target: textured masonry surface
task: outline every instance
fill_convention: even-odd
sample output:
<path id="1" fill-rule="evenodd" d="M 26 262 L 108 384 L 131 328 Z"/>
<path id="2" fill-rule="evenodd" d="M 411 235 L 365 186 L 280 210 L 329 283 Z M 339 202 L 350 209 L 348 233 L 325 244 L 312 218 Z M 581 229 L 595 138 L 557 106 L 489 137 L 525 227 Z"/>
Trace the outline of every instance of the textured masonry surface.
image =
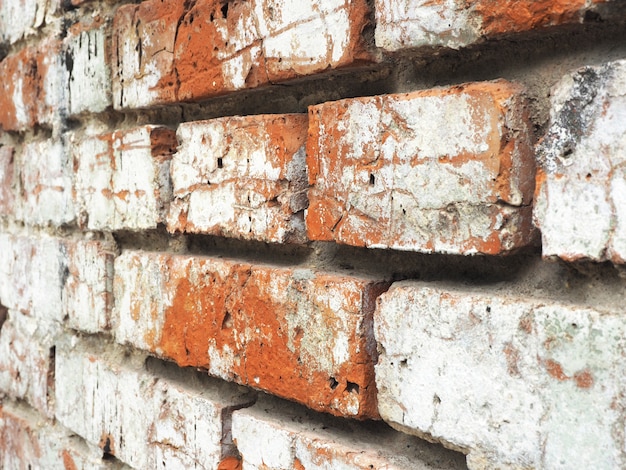
<path id="1" fill-rule="evenodd" d="M 626 5 L 622 0 L 431 0 L 0 0 L 0 468 L 14 469 L 400 470 L 626 468 L 626 336 L 625 301 Z"/>

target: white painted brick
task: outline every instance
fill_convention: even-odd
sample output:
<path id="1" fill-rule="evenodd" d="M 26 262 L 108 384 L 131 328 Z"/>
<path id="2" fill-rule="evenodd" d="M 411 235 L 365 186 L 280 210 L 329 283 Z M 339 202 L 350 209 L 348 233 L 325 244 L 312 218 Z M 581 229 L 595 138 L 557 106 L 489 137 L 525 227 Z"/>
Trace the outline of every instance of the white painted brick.
<path id="1" fill-rule="evenodd" d="M 73 166 L 70 152 L 63 139 L 50 139 L 42 141 L 32 141 L 25 144 L 21 153 L 18 158 L 22 198 L 18 218 L 28 224 L 37 225 L 50 225 L 58 226 L 69 223 L 75 220 L 75 210 L 73 198 Z"/>
<path id="2" fill-rule="evenodd" d="M 626 463 L 623 450 L 624 394 L 626 372 L 623 357 L 626 352 L 624 324 L 620 314 L 567 305 L 478 292 L 454 291 L 405 282 L 396 284 L 380 297 L 375 316 L 375 333 L 381 352 L 376 372 L 380 413 L 384 420 L 405 432 L 428 436 L 467 453 L 469 468 L 622 468 Z"/>
<path id="3" fill-rule="evenodd" d="M 24 37 L 35 33 L 37 28 L 41 27 L 45 21 L 47 13 L 52 13 L 56 8 L 58 1 L 42 0 L 3 0 L 0 4 L 0 42 L 14 43 Z"/>
<path id="4" fill-rule="evenodd" d="M 303 211 L 306 206 L 306 192 L 308 188 L 304 146 L 307 133 L 307 116 L 296 114 L 232 117 L 180 124 L 177 133 L 180 145 L 172 160 L 171 171 L 174 199 L 168 218 L 168 230 L 203 233 L 278 243 L 305 241 Z"/>
<path id="5" fill-rule="evenodd" d="M 0 441 L 3 445 L 0 454 L 0 468 L 7 469 L 84 470 L 130 470 L 128 467 L 116 461 L 103 460 L 101 450 L 95 446 L 91 446 L 59 425 L 42 420 L 40 416 L 27 407 L 7 401 L 0 406 Z"/>
<path id="6" fill-rule="evenodd" d="M 215 469 L 221 459 L 235 452 L 227 438 L 229 419 L 232 409 L 249 403 L 253 397 L 234 385 L 222 382 L 189 380 L 189 374 L 157 366 L 146 369 L 146 356 L 128 356 L 121 350 L 105 349 L 103 343 L 89 344 L 74 338 L 57 348 L 56 373 L 56 417 L 64 425 L 93 443 L 135 468 L 173 467 Z"/>
<path id="7" fill-rule="evenodd" d="M 157 224 L 164 221 L 171 194 L 169 175 L 170 158 L 176 143 L 175 134 L 168 129 L 154 126 L 144 126 L 127 131 L 123 131 L 87 138 L 74 144 L 73 149 L 76 172 L 76 189 L 80 223 L 90 229 L 111 231 L 124 229 L 137 230 L 155 228 Z"/>
<path id="8" fill-rule="evenodd" d="M 420 440 L 415 437 L 393 431 L 382 425 L 363 426 L 359 424 L 340 421 L 323 415 L 313 413 L 290 403 L 281 402 L 265 397 L 260 397 L 259 402 L 252 407 L 233 412 L 233 438 L 242 457 L 244 470 L 257 469 L 357 470 L 382 469 L 394 470 L 459 469 L 465 468 L 464 456 Z"/>
<path id="9" fill-rule="evenodd" d="M 44 415 L 52 417 L 54 413 L 51 401 L 54 397 L 54 384 L 49 382 L 49 378 L 53 377 L 54 367 L 54 342 L 60 331 L 58 327 L 51 325 L 42 325 L 35 319 L 14 311 L 9 311 L 8 319 L 1 325 L 0 334 L 0 391 L 14 399 L 24 400 Z"/>
<path id="10" fill-rule="evenodd" d="M 67 326 L 74 329 L 89 333 L 94 333 L 108 330 L 110 326 L 110 317 L 112 306 L 113 263 L 116 249 L 113 243 L 97 241 L 69 241 L 65 243 L 67 255 L 68 276 L 63 288 L 63 307 Z"/>
<path id="11" fill-rule="evenodd" d="M 68 86 L 69 114 L 74 115 L 84 112 L 99 112 L 103 111 L 112 104 L 111 97 L 111 77 L 107 53 L 105 46 L 106 32 L 105 25 L 96 28 L 86 29 L 71 33 L 65 41 L 64 49 L 65 57 L 65 66 L 68 71 Z"/>
<path id="12" fill-rule="evenodd" d="M 626 61 L 617 61 L 597 67 L 585 67 L 563 78 L 552 91 L 551 125 L 537 149 L 541 169 L 537 178 L 538 185 L 534 213 L 535 222 L 542 230 L 543 256 L 557 256 L 569 261 L 588 259 L 594 261 L 610 261 L 621 264 L 626 262 L 626 210 L 623 205 L 626 200 L 626 104 Z"/>
<path id="13" fill-rule="evenodd" d="M 66 261 L 63 247 L 58 239 L 46 236 L 37 237 L 24 237 L 2 233 L 0 237 L 0 303 L 10 309 L 19 311 L 48 323 L 55 321 L 60 323 L 64 316 L 62 301 L 62 288 L 66 271 Z"/>

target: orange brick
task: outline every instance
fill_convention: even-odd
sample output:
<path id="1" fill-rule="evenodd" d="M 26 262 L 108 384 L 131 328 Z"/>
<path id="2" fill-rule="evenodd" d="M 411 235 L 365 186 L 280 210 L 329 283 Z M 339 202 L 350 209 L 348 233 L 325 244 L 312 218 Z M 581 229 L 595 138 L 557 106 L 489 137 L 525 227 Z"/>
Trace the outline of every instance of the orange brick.
<path id="1" fill-rule="evenodd" d="M 383 282 L 300 269 L 271 267 L 217 259 L 138 252 L 125 252 L 115 262 L 116 339 L 174 360 L 180 365 L 206 368 L 212 375 L 264 390 L 282 397 L 297 401 L 317 410 L 359 418 L 377 418 L 373 369 L 376 359 L 375 344 L 371 335 L 371 317 L 376 296 L 388 286 Z"/>
<path id="2" fill-rule="evenodd" d="M 113 47 L 114 83 L 114 105 L 119 108 L 136 108 L 161 103 L 198 100 L 245 88 L 249 88 L 373 60 L 361 32 L 368 25 L 370 10 L 365 0 L 300 2 L 295 0 L 267 0 L 256 2 L 225 2 L 218 0 L 198 0 L 189 6 L 181 0 L 147 0 L 138 5 L 127 5 L 119 8 L 114 21 Z"/>
<path id="3" fill-rule="evenodd" d="M 15 131 L 23 130 L 32 127 L 36 124 L 52 125 L 65 108 L 64 88 L 62 84 L 61 52 L 61 42 L 55 39 L 49 39 L 36 46 L 28 47 L 15 54 L 6 57 L 0 64 L 0 76 L 4 77 L 0 85 L 0 129 Z"/>
<path id="4" fill-rule="evenodd" d="M 168 218 L 168 230 L 210 234 L 278 243 L 306 241 L 303 214 L 307 201 L 308 184 L 306 175 L 305 146 L 307 131 L 307 116 L 302 114 L 231 117 L 180 124 L 177 133 L 180 145 L 172 160 L 171 170 L 174 198 Z"/>
<path id="5" fill-rule="evenodd" d="M 313 240 L 331 240 L 350 245 L 428 252 L 460 254 L 498 254 L 523 246 L 534 240 L 530 205 L 534 183 L 534 164 L 529 129 L 521 87 L 504 81 L 494 81 L 403 94 L 351 99 L 321 104 L 310 108 L 310 127 L 307 148 L 307 163 L 311 188 L 306 219 L 308 237 Z"/>

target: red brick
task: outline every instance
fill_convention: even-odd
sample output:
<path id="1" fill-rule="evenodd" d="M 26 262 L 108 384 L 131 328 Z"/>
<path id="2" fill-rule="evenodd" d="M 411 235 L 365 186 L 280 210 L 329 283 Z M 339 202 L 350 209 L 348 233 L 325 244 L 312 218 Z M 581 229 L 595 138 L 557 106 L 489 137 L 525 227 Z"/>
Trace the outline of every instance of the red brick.
<path id="1" fill-rule="evenodd" d="M 256 2 L 225 2 L 217 0 L 199 0 L 189 4 L 176 0 L 147 0 L 138 5 L 127 5 L 119 8 L 115 16 L 113 40 L 114 90 L 114 105 L 119 108 L 132 108 L 179 101 L 198 100 L 240 89 L 249 88 L 373 60 L 361 33 L 368 23 L 369 9 L 366 0 L 303 2 L 292 0 L 267 0 Z"/>
<path id="2" fill-rule="evenodd" d="M 14 155 L 14 148 L 10 146 L 0 146 L 0 216 L 14 215 L 14 208 L 16 192 L 17 191 L 16 184 L 17 180 L 15 176 Z"/>
<path id="3" fill-rule="evenodd" d="M 619 1 L 602 0 L 521 0 L 500 2 L 489 0 L 438 0 L 427 2 L 414 2 L 410 0 L 376 0 L 376 45 L 388 51 L 396 51 L 409 48 L 418 48 L 447 47 L 456 49 L 500 36 L 540 30 L 545 28 L 583 23 L 586 13 L 594 12 L 601 15 L 602 19 L 609 20 L 625 16 Z"/>
<path id="4" fill-rule="evenodd" d="M 174 198 L 168 219 L 168 230 L 209 234 L 279 243 L 305 241 L 303 211 L 306 206 L 308 184 L 306 175 L 305 146 L 307 131 L 307 116 L 299 114 L 232 117 L 180 124 L 177 133 L 180 145 L 172 160 L 171 170 Z"/>
<path id="5" fill-rule="evenodd" d="M 534 240 L 530 205 L 534 183 L 534 163 L 522 87 L 503 81 L 470 84 L 403 94 L 351 99 L 311 106 L 307 159 L 311 188 L 306 219 L 308 237 L 313 240 L 331 240 L 350 245 L 418 251 L 460 254 L 498 254 L 523 246 Z"/>
<path id="6" fill-rule="evenodd" d="M 373 371 L 376 355 L 371 333 L 371 317 L 376 297 L 388 284 L 365 279 L 300 269 L 254 265 L 228 260 L 127 251 L 115 260 L 116 339 L 173 360 L 180 365 L 207 368 L 212 375 L 261 389 L 304 404 L 316 410 L 359 418 L 377 418 Z"/>
<path id="7" fill-rule="evenodd" d="M 4 77 L 0 85 L 0 128 L 5 130 L 16 131 L 24 130 L 38 124 L 52 125 L 65 108 L 65 102 L 61 63 L 61 44 L 59 40 L 51 39 L 43 42 L 36 46 L 28 47 L 15 54 L 6 57 L 0 64 L 0 76 Z"/>

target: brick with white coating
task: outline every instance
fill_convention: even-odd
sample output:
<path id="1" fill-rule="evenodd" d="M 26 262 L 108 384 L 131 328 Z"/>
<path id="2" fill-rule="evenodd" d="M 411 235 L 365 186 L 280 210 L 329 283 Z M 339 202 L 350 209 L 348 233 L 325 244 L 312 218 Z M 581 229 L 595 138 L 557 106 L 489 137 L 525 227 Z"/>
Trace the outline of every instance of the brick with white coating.
<path id="1" fill-rule="evenodd" d="M 76 212 L 73 197 L 73 169 L 71 153 L 64 139 L 59 138 L 40 141 L 33 141 L 26 143 L 17 158 L 19 169 L 21 195 L 17 218 L 29 225 L 48 225 L 59 226 L 73 222 L 76 218 Z"/>
<path id="2" fill-rule="evenodd" d="M 431 444 L 411 436 L 394 431 L 381 425 L 366 428 L 357 423 L 340 422 L 323 415 L 312 413 L 302 408 L 262 396 L 254 406 L 233 412 L 232 428 L 233 438 L 242 457 L 243 469 L 318 469 L 365 470 L 376 469 L 399 470 L 450 470 L 466 468 L 464 456 Z"/>
<path id="3" fill-rule="evenodd" d="M 69 115 L 75 115 L 85 112 L 100 112 L 112 105 L 111 76 L 109 61 L 109 52 L 106 44 L 107 28 L 101 17 L 97 17 L 93 22 L 79 23 L 70 28 L 63 44 L 64 56 L 64 63 L 68 77 L 67 90 Z"/>
<path id="4" fill-rule="evenodd" d="M 457 49 L 500 36 L 535 31 L 550 27 L 571 25 L 583 22 L 586 14 L 594 14 L 605 20 L 623 16 L 623 10 L 619 5 L 619 1 L 603 0 L 521 0 L 513 2 L 496 2 L 489 0 L 416 0 L 375 0 L 376 21 L 375 40 L 377 46 L 391 52 L 407 49 L 432 48 L 443 47 Z"/>
<path id="5" fill-rule="evenodd" d="M 71 338 L 57 348 L 56 373 L 56 416 L 59 422 L 93 444 L 97 444 L 105 451 L 134 468 L 186 468 L 215 469 L 223 458 L 233 455 L 235 450 L 228 437 L 230 418 L 233 409 L 250 404 L 254 397 L 246 390 L 234 385 L 219 381 L 202 380 L 187 373 L 160 365 L 151 368 L 145 356 L 123 354 L 123 350 L 108 348 L 102 342 L 96 343 Z"/>
<path id="6" fill-rule="evenodd" d="M 23 236 L 0 233 L 0 303 L 9 309 L 25 313 L 46 323 L 57 322 L 62 322 L 64 315 L 62 300 L 63 280 L 67 267 L 64 249 L 58 238 L 46 236 L 36 237 Z"/>
<path id="7" fill-rule="evenodd" d="M 59 128 L 61 118 L 67 110 L 66 81 L 66 75 L 61 52 L 61 41 L 55 38 L 49 38 L 33 46 L 26 47 L 17 52 L 6 57 L 0 64 L 0 76 L 4 77 L 0 85 L 0 129 L 11 131 L 22 131 L 37 125 Z"/>
<path id="8" fill-rule="evenodd" d="M 15 158 L 15 149 L 11 146 L 5 145 L 0 147 L 0 216 L 11 216 L 15 214 L 15 204 L 17 193 L 17 183 L 18 179 L 16 175 L 16 167 L 14 162 Z"/>
<path id="9" fill-rule="evenodd" d="M 58 6 L 58 0 L 4 0 L 0 2 L 0 42 L 12 44 L 25 37 L 33 34 L 45 24 L 46 16 L 54 13 Z"/>
<path id="10" fill-rule="evenodd" d="M 81 439 L 57 424 L 52 424 L 41 419 L 39 415 L 23 405 L 8 402 L 4 402 L 0 407 L 0 467 L 4 469 L 22 469 L 71 470 L 131 470 L 119 462 L 102 459 L 102 450 L 95 446 L 90 446 Z"/>
<path id="11" fill-rule="evenodd" d="M 125 229 L 136 230 L 155 228 L 158 223 L 164 222 L 171 196 L 171 186 L 169 172 L 171 156 L 177 144 L 174 131 L 167 128 L 156 126 L 143 126 L 131 130 L 114 132 L 86 138 L 74 142 L 73 149 L 75 169 L 75 185 L 80 224 L 91 230 L 103 230 L 112 231 Z"/>
<path id="12" fill-rule="evenodd" d="M 381 353 L 376 371 L 381 417 L 394 427 L 409 433 L 425 436 L 467 453 L 469 468 L 622 468 L 626 463 L 623 451 L 624 391 L 626 373 L 623 357 L 626 352 L 624 324 L 622 314 L 487 292 L 455 290 L 409 282 L 395 284 L 379 298 L 375 315 L 375 332 Z"/>
<path id="13" fill-rule="evenodd" d="M 125 252 L 116 259 L 114 293 L 116 301 L 114 316 L 116 340 L 176 361 L 178 365 L 205 368 L 211 375 L 267 391 L 273 394 L 302 403 L 316 410 L 363 419 L 377 417 L 373 369 L 375 358 L 375 347 L 371 329 L 371 318 L 375 297 L 389 285 L 378 280 L 292 268 L 249 264 L 233 260 L 142 252 Z"/>
<path id="14" fill-rule="evenodd" d="M 626 263 L 626 210 L 623 205 L 626 200 L 626 82 L 626 61 L 616 61 L 600 66 L 583 68 L 563 78 L 552 90 L 551 124 L 546 134 L 537 147 L 537 156 L 540 166 L 537 178 L 536 203 L 534 211 L 535 224 L 541 229 L 543 256 L 557 256 L 568 261 L 584 260 L 605 261 L 621 264 Z"/>
<path id="15" fill-rule="evenodd" d="M 45 325 L 32 318 L 15 311 L 9 311 L 8 317 L 0 327 L 0 393 L 17 400 L 24 400 L 43 415 L 51 418 L 53 415 L 54 383 L 49 380 L 54 375 L 54 342 L 61 329 L 53 324 Z"/>
<path id="16" fill-rule="evenodd" d="M 138 108 L 156 104 L 198 100 L 242 89 L 250 88 L 374 60 L 362 33 L 369 22 L 370 8 L 365 0 L 339 0 L 304 2 L 293 0 L 261 0 L 253 2 L 225 2 L 218 0 L 200 0 L 189 3 L 172 0 L 148 0 L 136 5 L 124 5 L 117 10 L 113 28 L 113 82 L 114 104 L 115 108 Z"/>
<path id="17" fill-rule="evenodd" d="M 168 230 L 208 234 L 278 243 L 305 241 L 303 211 L 306 206 L 308 183 L 306 174 L 305 145 L 307 130 L 307 116 L 302 114 L 289 114 L 222 118 L 181 124 L 177 132 L 180 145 L 172 160 L 171 173 L 174 197 L 168 218 Z"/>
<path id="18" fill-rule="evenodd" d="M 109 330 L 111 321 L 113 274 L 113 264 L 116 253 L 116 246 L 111 242 L 94 240 L 90 241 L 80 241 L 66 241 L 64 245 L 67 258 L 67 272 L 62 294 L 63 306 L 67 326 L 73 329 L 88 333 L 95 333 Z"/>
<path id="19" fill-rule="evenodd" d="M 333 240 L 340 243 L 367 247 L 456 254 L 500 254 L 531 243 L 534 239 L 530 206 L 534 184 L 534 163 L 523 90 L 520 86 L 501 80 L 403 94 L 351 99 L 311 106 L 307 155 L 310 189 L 306 221 L 308 237 L 313 240 Z"/>

